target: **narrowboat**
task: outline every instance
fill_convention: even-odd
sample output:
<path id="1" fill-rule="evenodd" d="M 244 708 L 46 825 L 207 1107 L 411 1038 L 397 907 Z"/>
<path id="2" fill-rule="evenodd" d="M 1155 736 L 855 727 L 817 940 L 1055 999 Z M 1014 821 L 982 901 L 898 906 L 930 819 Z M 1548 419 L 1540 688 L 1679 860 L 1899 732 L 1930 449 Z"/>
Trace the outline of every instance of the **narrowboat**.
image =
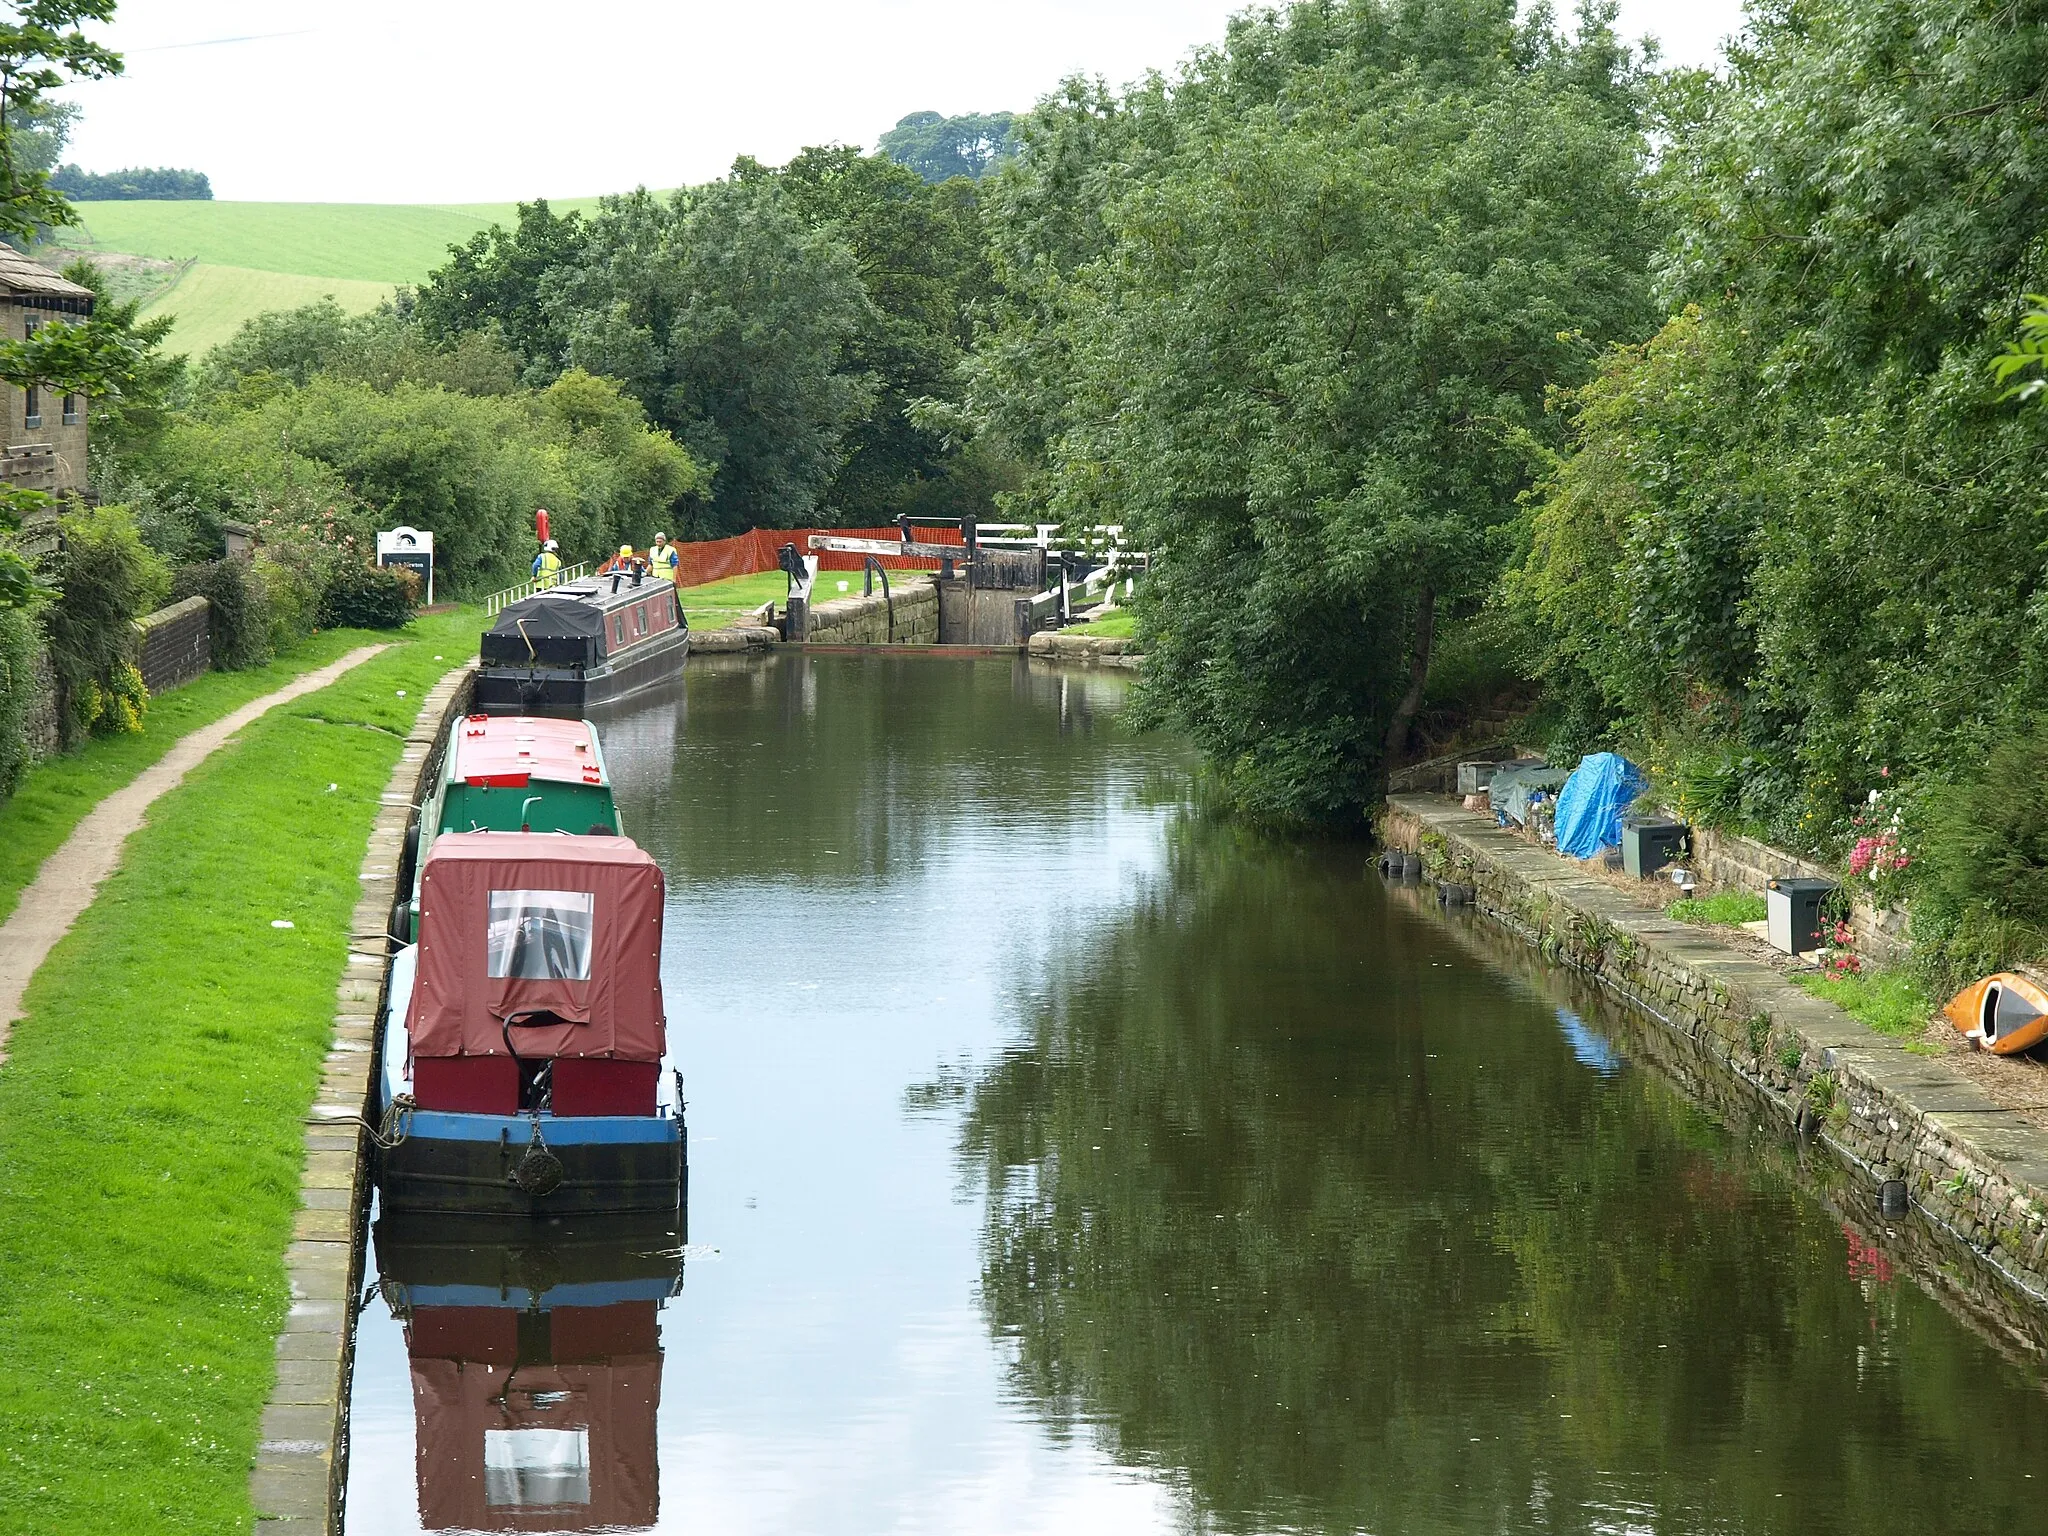
<path id="1" fill-rule="evenodd" d="M 623 832 L 598 734 L 588 722 L 539 717 L 472 714 L 453 723 L 439 774 L 419 816 L 412 891 L 401 938 L 416 942 L 419 879 L 434 841 L 445 833 L 491 830 L 617 835 Z"/>
<path id="2" fill-rule="evenodd" d="M 1969 1038 L 1997 1054 L 2014 1055 L 2028 1051 L 2048 1038 L 2048 987 L 2040 978 L 2013 972 L 2001 972 L 1982 979 L 1957 994 L 1944 1008 L 1945 1016 Z"/>
<path id="3" fill-rule="evenodd" d="M 659 1517 L 657 1425 L 663 1362 L 658 1313 L 682 1288 L 683 1254 L 675 1233 L 599 1219 L 577 1224 L 501 1221 L 459 1227 L 381 1213 L 374 1234 L 381 1293 L 404 1332 L 415 1412 L 417 1497 L 420 1525 L 427 1530 L 496 1531 L 613 1530 L 653 1526 Z"/>
<path id="4" fill-rule="evenodd" d="M 475 708 L 486 713 L 580 718 L 593 709 L 676 675 L 688 654 L 689 631 L 673 584 L 635 571 L 584 578 L 534 595 L 504 608 L 480 641 L 480 666 L 475 685 Z"/>
<path id="5" fill-rule="evenodd" d="M 666 1022 L 659 972 L 665 886 L 660 868 L 625 837 L 484 831 L 443 833 L 422 859 L 417 941 L 392 957 L 375 1107 L 381 1120 L 380 1196 L 390 1208 L 509 1215 L 674 1213 L 682 1197 L 683 1109 L 679 1076 L 665 1066 Z"/>

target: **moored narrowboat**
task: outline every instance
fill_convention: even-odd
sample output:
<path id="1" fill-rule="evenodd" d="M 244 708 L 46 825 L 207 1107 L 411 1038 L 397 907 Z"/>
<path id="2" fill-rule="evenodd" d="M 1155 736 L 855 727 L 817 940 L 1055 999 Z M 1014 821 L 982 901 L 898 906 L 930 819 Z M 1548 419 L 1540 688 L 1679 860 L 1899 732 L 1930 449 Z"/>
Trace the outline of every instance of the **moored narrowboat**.
<path id="1" fill-rule="evenodd" d="M 623 830 L 596 729 L 584 720 L 473 714 L 454 722 L 436 783 L 421 811 L 413 881 L 404 937 L 416 941 L 419 881 L 434 840 L 446 833 L 490 830 L 619 835 Z"/>
<path id="2" fill-rule="evenodd" d="M 626 837 L 483 831 L 445 833 L 426 851 L 419 888 L 419 940 L 392 959 L 376 1107 L 385 1128 L 378 1187 L 388 1207 L 515 1215 L 674 1212 L 682 1196 L 682 1107 L 679 1077 L 665 1064 L 666 1022 L 659 972 L 665 886 L 660 868 Z"/>
<path id="3" fill-rule="evenodd" d="M 503 609 L 480 641 L 480 665 L 475 684 L 475 707 L 482 712 L 579 718 L 591 710 L 674 676 L 688 655 L 689 631 L 673 584 L 635 571 L 587 578 L 530 596 Z"/>

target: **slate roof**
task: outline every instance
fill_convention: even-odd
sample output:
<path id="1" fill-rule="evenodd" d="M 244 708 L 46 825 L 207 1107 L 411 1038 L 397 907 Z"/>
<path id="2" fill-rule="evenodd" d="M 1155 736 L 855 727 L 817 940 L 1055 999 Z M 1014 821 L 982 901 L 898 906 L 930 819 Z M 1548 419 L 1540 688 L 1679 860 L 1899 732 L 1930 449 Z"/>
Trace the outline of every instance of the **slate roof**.
<path id="1" fill-rule="evenodd" d="M 10 247 L 0 245 L 0 293 L 25 294 L 53 297 L 90 300 L 94 297 L 92 290 L 65 278 Z"/>

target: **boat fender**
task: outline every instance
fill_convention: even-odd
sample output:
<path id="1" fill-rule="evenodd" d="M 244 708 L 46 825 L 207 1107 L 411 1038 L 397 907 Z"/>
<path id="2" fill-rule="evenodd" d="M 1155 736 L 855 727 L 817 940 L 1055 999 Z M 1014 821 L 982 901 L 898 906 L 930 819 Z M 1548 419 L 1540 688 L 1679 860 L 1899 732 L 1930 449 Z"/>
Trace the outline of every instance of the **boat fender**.
<path id="1" fill-rule="evenodd" d="M 1907 1183 L 1902 1179 L 1889 1179 L 1880 1184 L 1880 1204 L 1881 1214 L 1888 1219 L 1904 1218 L 1910 1211 Z"/>
<path id="2" fill-rule="evenodd" d="M 564 1172 L 562 1164 L 546 1145 L 537 1120 L 533 1123 L 531 1139 L 509 1175 L 510 1181 L 525 1194 L 537 1198 L 543 1198 L 553 1193 L 562 1183 Z"/>

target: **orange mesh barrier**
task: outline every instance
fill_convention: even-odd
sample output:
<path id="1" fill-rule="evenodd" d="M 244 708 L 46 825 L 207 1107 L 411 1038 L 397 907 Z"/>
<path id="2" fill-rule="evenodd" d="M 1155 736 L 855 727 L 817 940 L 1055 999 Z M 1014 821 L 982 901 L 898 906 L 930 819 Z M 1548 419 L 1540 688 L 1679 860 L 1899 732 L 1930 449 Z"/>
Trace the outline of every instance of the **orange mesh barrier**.
<path id="1" fill-rule="evenodd" d="M 815 534 L 897 541 L 901 537 L 898 528 L 893 527 L 849 529 L 757 529 L 727 539 L 677 544 L 680 586 L 693 587 L 777 568 L 779 548 L 794 541 L 800 554 L 810 554 L 809 539 Z M 858 571 L 864 567 L 865 557 L 854 553 L 821 552 L 820 569 L 826 571 Z M 963 536 L 957 528 L 916 528 L 913 535 L 921 543 L 964 544 Z M 889 554 L 879 557 L 887 569 L 935 570 L 933 561 Z"/>

